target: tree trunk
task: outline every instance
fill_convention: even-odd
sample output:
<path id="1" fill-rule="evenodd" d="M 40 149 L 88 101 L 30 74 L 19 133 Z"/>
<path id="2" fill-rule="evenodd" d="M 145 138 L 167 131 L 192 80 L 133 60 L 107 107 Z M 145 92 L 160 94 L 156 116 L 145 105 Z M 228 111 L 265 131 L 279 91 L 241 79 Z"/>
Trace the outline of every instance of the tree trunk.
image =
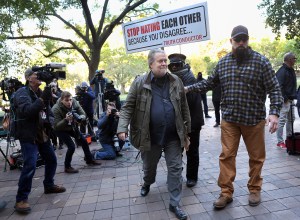
<path id="1" fill-rule="evenodd" d="M 91 59 L 89 65 L 88 63 L 89 70 L 89 74 L 88 79 L 89 77 L 89 81 L 94 77 L 95 73 L 95 72 L 98 68 L 100 62 L 100 58 L 101 48 L 96 48 L 98 49 L 91 49 L 91 51 L 93 51 L 91 55 Z"/>

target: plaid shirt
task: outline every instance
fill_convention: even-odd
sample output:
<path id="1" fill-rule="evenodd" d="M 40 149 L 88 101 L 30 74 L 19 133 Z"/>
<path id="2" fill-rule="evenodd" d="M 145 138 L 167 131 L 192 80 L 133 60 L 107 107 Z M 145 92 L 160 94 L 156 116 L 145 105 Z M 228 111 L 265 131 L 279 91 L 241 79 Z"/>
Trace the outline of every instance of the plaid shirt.
<path id="1" fill-rule="evenodd" d="M 255 125 L 262 120 L 265 120 L 266 114 L 265 102 L 267 94 L 269 94 L 270 102 L 270 108 L 269 115 L 279 115 L 281 106 L 283 101 L 279 85 L 273 69 L 268 59 L 255 51 L 249 49 L 250 53 L 250 57 L 242 64 L 238 66 L 236 60 L 231 52 L 229 53 L 219 61 L 212 75 L 207 79 L 187 87 L 188 91 L 204 91 L 211 90 L 219 84 L 221 84 L 222 95 L 221 100 L 222 119 L 226 121 L 247 125 Z"/>

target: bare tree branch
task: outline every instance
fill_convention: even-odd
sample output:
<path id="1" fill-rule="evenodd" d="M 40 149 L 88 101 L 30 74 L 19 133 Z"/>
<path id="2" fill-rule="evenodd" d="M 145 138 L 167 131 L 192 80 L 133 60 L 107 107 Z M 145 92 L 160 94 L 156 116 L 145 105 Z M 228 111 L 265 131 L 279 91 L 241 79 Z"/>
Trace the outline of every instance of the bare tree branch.
<path id="1" fill-rule="evenodd" d="M 102 15 L 100 20 L 99 25 L 97 32 L 97 36 L 99 36 L 103 27 L 105 19 L 105 15 L 107 10 L 109 0 L 105 0 L 104 5 L 102 11 Z"/>
<path id="2" fill-rule="evenodd" d="M 76 27 L 69 22 L 67 21 L 59 15 L 58 14 L 54 12 L 54 13 L 49 14 L 45 14 L 48 15 L 53 16 L 57 18 L 62 21 L 65 25 L 69 27 L 81 38 L 82 38 L 89 47 L 92 45 L 88 37 L 89 36 L 84 36 Z"/>
<path id="3" fill-rule="evenodd" d="M 40 50 L 36 48 L 34 49 L 36 50 L 42 54 L 43 56 L 47 58 L 50 57 L 56 53 L 57 53 L 62 50 L 72 49 L 72 50 L 76 48 L 73 47 L 61 47 L 52 52 L 48 54 L 45 54 Z"/>
<path id="4" fill-rule="evenodd" d="M 88 56 L 83 49 L 79 48 L 73 41 L 69 39 L 65 39 L 57 37 L 55 37 L 47 35 L 32 35 L 30 36 L 25 36 L 11 37 L 7 37 L 7 39 L 15 40 L 20 39 L 33 39 L 44 38 L 53 40 L 58 41 L 64 42 L 72 45 L 74 48 L 76 50 L 81 54 L 87 63 L 88 65 L 90 62 L 90 60 Z"/>
<path id="5" fill-rule="evenodd" d="M 83 10 L 86 17 L 87 25 L 89 28 L 90 29 L 93 41 L 93 42 L 97 42 L 97 37 L 95 28 L 92 20 L 91 15 L 87 2 L 87 0 L 80 0 L 82 5 Z"/>

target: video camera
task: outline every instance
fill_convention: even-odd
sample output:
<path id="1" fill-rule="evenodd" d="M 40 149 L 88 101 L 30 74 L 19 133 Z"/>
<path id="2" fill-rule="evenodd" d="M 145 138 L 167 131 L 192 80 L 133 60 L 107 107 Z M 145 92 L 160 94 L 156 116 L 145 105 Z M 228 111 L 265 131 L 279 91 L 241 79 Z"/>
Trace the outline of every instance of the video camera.
<path id="1" fill-rule="evenodd" d="M 120 94 L 120 91 L 115 88 L 113 82 L 114 81 L 109 81 L 111 82 L 107 82 L 105 87 L 104 94 L 104 99 L 107 100 L 111 101 L 115 101 Z"/>
<path id="2" fill-rule="evenodd" d="M 9 101 L 10 97 L 11 97 L 12 93 L 16 91 L 23 86 L 22 82 L 21 82 L 16 78 L 14 77 L 8 78 L 7 77 L 0 81 L 0 87 L 3 92 L 2 94 L 3 96 L 3 100 L 5 101 Z M 6 96 L 7 94 L 7 98 Z"/>
<path id="3" fill-rule="evenodd" d="M 44 66 L 40 67 L 36 66 L 32 67 L 32 71 L 37 72 L 37 78 L 42 81 L 46 83 L 47 85 L 51 83 L 54 78 L 59 79 L 66 79 L 66 73 L 65 69 L 66 65 L 65 64 L 57 63 L 49 63 Z"/>

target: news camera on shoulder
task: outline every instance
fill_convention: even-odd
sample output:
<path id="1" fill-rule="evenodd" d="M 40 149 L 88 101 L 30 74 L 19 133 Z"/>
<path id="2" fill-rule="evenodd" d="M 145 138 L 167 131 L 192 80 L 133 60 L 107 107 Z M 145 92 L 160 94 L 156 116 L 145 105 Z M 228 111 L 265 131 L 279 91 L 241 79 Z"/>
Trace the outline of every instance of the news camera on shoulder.
<path id="1" fill-rule="evenodd" d="M 38 79 L 46 83 L 47 85 L 51 83 L 55 78 L 58 79 L 66 79 L 66 72 L 65 70 L 66 64 L 56 63 L 49 63 L 44 66 L 40 67 L 38 66 L 34 66 L 32 67 L 32 71 L 36 72 L 37 74 Z"/>

